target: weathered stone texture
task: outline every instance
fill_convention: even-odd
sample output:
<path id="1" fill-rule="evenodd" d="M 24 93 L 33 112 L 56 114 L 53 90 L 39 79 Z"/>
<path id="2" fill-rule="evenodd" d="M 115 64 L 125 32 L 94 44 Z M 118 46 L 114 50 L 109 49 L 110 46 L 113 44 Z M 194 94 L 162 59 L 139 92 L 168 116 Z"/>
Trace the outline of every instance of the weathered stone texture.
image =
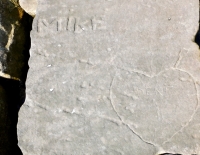
<path id="1" fill-rule="evenodd" d="M 45 154 L 82 155 L 153 155 L 166 152 L 188 154 L 200 154 L 200 140 L 199 125 L 200 121 L 199 98 L 200 63 L 198 46 L 193 41 L 198 28 L 199 0 L 180 1 L 176 0 L 159 1 L 151 0 L 92 0 L 82 1 L 76 0 L 44 1 L 40 0 L 38 7 L 38 12 L 33 24 L 30 67 L 27 84 L 27 100 L 20 113 L 19 129 L 20 145 L 25 155 Z"/>

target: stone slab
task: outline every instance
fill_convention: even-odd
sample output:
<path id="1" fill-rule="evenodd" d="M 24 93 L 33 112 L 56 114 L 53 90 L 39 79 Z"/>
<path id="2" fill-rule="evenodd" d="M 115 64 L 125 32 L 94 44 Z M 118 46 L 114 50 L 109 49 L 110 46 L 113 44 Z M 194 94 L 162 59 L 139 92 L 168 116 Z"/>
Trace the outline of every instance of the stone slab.
<path id="1" fill-rule="evenodd" d="M 74 155 L 151 155 L 168 152 L 186 155 L 193 154 L 200 154 L 200 139 L 199 126 L 200 122 L 199 97 L 200 63 L 198 46 L 193 41 L 198 28 L 199 0 L 185 0 L 184 2 L 176 0 L 159 1 L 151 0 L 89 0 L 85 1 L 73 0 L 48 1 L 40 0 L 38 3 L 37 14 L 34 20 L 32 36 L 31 58 L 29 62 L 30 68 L 27 83 L 27 97 L 26 102 L 20 112 L 18 130 L 20 146 L 25 155 L 45 154 Z"/>

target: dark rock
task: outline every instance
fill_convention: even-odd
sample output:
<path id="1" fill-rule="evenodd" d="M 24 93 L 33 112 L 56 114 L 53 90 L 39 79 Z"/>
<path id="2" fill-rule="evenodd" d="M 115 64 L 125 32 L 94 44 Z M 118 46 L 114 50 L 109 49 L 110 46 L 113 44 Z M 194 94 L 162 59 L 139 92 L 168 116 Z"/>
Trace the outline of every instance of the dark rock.
<path id="1" fill-rule="evenodd" d="M 18 155 L 22 154 L 22 153 L 17 144 L 18 143 L 17 136 L 17 132 L 18 112 L 25 99 L 25 82 L 27 74 L 28 69 L 28 65 L 30 42 L 30 34 L 32 18 L 20 8 L 20 6 L 9 1 L 5 0 L 0 0 L 0 155 L 9 155 L 13 154 Z"/>

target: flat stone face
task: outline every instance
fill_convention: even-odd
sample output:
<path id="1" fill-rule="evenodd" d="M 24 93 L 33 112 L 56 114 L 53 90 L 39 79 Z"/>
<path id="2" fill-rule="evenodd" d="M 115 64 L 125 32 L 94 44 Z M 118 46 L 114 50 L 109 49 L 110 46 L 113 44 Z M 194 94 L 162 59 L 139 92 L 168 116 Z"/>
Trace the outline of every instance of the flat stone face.
<path id="1" fill-rule="evenodd" d="M 199 129 L 200 119 L 199 101 L 200 89 L 199 85 L 200 75 L 200 63 L 198 46 L 193 41 L 198 28 L 198 19 L 199 5 L 198 0 L 185 0 L 184 3 L 176 0 L 161 1 L 147 0 L 123 0 L 92 0 L 82 1 L 76 0 L 44 1 L 40 0 L 38 7 L 38 12 L 34 20 L 32 36 L 31 58 L 29 62 L 30 68 L 27 83 L 27 100 L 20 112 L 18 130 L 20 146 L 24 154 L 33 155 L 37 154 L 82 155 L 130 155 L 152 155 L 169 152 L 174 153 L 182 153 L 183 155 L 200 154 L 200 136 Z"/>

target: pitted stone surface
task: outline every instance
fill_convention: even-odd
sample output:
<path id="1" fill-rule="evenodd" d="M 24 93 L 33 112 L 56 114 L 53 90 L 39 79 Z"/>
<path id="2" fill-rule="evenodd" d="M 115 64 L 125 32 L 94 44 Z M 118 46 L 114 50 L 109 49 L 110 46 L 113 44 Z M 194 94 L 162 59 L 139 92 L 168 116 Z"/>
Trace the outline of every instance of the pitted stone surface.
<path id="1" fill-rule="evenodd" d="M 161 1 L 147 0 L 117 1 L 107 0 L 94 0 L 80 1 L 76 0 L 46 1 L 40 0 L 38 4 L 38 11 L 33 23 L 31 57 L 29 62 L 30 68 L 27 83 L 27 100 L 20 112 L 20 118 L 18 128 L 20 145 L 24 153 L 29 155 L 42 154 L 104 155 L 148 155 L 154 155 L 160 153 L 180 153 L 184 155 L 195 154 L 200 154 L 199 111 L 199 95 L 200 66 L 198 46 L 192 41 L 198 29 L 198 23 L 199 1 L 186 0 L 184 3 L 176 0 Z"/>

